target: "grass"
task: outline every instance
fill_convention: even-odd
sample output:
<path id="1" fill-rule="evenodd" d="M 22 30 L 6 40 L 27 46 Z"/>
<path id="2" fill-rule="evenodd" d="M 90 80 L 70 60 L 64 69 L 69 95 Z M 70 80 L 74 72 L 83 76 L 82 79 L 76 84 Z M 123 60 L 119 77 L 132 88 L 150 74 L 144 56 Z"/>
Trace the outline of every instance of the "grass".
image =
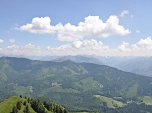
<path id="1" fill-rule="evenodd" d="M 18 97 L 19 96 L 15 96 L 11 97 L 0 103 L 0 113 L 10 113 L 11 112 L 13 107 L 15 106 L 18 101 L 22 101 L 22 104 L 24 101 L 28 101 L 26 99 Z M 29 110 L 30 108 L 30 113 L 36 113 L 31 107 L 31 106 L 28 102 Z M 23 113 L 23 111 L 25 107 L 26 106 L 22 105 L 21 108 L 22 109 L 17 112 L 19 113 Z"/>
<path id="2" fill-rule="evenodd" d="M 11 97 L 7 99 L 0 103 L 0 113 L 11 113 L 14 106 L 16 106 L 17 102 L 19 101 L 23 102 L 22 103 L 21 109 L 17 112 L 20 113 L 24 113 L 25 105 L 22 104 L 25 102 L 26 100 L 26 102 L 29 107 L 29 109 L 30 113 L 36 113 L 32 108 L 30 103 L 27 102 L 27 99 L 23 98 L 21 98 L 18 96 L 15 96 Z M 46 113 L 52 113 L 54 112 L 48 111 L 45 107 Z"/>
<path id="3" fill-rule="evenodd" d="M 5 100 L 6 101 L 1 102 L 0 105 L 0 113 L 10 113 L 11 112 L 13 107 L 15 107 L 13 106 L 17 104 L 16 103 L 22 98 L 15 96 L 14 96 L 10 98 Z"/>
<path id="4" fill-rule="evenodd" d="M 106 103 L 108 108 L 114 108 L 126 106 L 125 105 L 123 102 L 115 100 L 114 99 L 103 96 L 98 96 L 97 99 L 98 97 L 101 101 Z"/>
<path id="5" fill-rule="evenodd" d="M 143 98 L 143 102 L 147 105 L 152 105 L 152 97 L 148 96 L 144 96 Z"/>

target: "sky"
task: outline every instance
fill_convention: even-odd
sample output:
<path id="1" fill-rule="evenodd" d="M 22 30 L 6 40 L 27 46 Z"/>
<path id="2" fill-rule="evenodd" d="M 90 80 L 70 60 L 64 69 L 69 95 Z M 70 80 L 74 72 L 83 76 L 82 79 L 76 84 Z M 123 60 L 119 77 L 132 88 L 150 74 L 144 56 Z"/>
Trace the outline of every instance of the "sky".
<path id="1" fill-rule="evenodd" d="M 25 57 L 30 56 L 53 56 L 76 55 L 85 55 L 108 56 L 152 56 L 152 31 L 151 27 L 152 13 L 151 0 L 85 0 L 21 0 L 0 0 L 0 56 L 21 56 Z"/>

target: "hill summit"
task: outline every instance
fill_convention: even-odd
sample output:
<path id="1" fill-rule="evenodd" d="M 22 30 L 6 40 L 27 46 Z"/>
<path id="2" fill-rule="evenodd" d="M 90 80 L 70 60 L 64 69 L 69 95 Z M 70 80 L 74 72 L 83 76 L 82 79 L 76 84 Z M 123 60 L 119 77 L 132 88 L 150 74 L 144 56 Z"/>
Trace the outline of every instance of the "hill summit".
<path id="1" fill-rule="evenodd" d="M 13 96 L 9 98 L 0 103 L 0 113 L 68 113 L 65 108 L 60 105 L 53 103 L 45 101 L 41 101 L 37 99 L 30 98 L 19 96 Z"/>

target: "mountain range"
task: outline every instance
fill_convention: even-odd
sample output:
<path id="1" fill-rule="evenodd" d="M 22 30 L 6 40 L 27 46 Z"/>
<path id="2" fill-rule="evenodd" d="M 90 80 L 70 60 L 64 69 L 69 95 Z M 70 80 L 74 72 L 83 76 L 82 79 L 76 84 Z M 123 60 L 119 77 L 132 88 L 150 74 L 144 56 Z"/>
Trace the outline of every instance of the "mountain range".
<path id="1" fill-rule="evenodd" d="M 125 72 L 115 68 L 109 66 L 96 64 L 92 63 L 80 62 L 79 63 L 68 60 L 62 61 L 61 62 L 57 61 L 47 61 L 31 60 L 23 58 L 7 57 L 0 57 L 0 96 L 2 100 L 13 95 L 22 95 L 30 97 L 49 99 L 47 100 L 53 100 L 67 106 L 69 110 L 80 110 L 97 111 L 102 110 L 105 105 L 110 109 L 118 108 L 127 106 L 129 102 L 130 103 L 135 102 L 139 104 L 145 103 L 147 105 L 152 104 L 151 101 L 145 101 L 145 99 L 151 100 L 152 90 L 152 77 L 143 76 L 135 74 L 129 72 Z"/>
<path id="2" fill-rule="evenodd" d="M 70 60 L 74 62 L 81 63 L 79 62 L 93 63 L 102 65 L 106 65 L 117 68 L 118 69 L 128 72 L 136 73 L 137 74 L 147 76 L 152 76 L 152 57 L 107 57 L 91 56 L 82 56 L 78 55 L 80 56 L 68 56 L 58 57 L 54 59 L 51 60 L 54 61 L 61 61 L 59 62 L 63 61 Z"/>

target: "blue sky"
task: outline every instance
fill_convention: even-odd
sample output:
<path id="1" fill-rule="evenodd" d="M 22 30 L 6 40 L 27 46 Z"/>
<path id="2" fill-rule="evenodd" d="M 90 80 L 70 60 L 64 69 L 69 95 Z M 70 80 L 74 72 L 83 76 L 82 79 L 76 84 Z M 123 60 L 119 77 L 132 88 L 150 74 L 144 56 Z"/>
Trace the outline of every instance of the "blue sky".
<path id="1" fill-rule="evenodd" d="M 19 56 L 17 55 L 28 56 L 32 55 L 31 50 L 36 56 L 55 55 L 74 55 L 83 54 L 87 55 L 110 56 L 142 56 L 143 54 L 147 56 L 151 56 L 152 54 L 151 50 L 152 46 L 152 33 L 151 29 L 152 23 L 151 24 L 152 16 L 152 10 L 151 6 L 152 2 L 151 0 L 133 0 L 80 0 L 31 0 L 10 0 L 0 0 L 0 37 L 0 55 L 8 55 Z M 114 20 L 119 20 L 118 27 L 112 25 L 113 19 L 110 25 L 105 22 L 112 16 Z M 30 28 L 25 25 L 33 25 L 31 20 L 37 17 L 37 23 L 37 28 L 34 27 Z M 106 29 L 102 30 L 102 25 L 98 26 L 101 21 L 108 26 Z M 49 20 L 52 22 L 49 24 L 46 22 L 47 26 L 38 26 Z M 85 24 L 82 31 L 80 29 L 81 26 L 77 25 L 81 22 Z M 90 16 L 89 23 L 85 23 L 85 18 Z M 59 23 L 62 23 L 62 29 L 57 27 Z M 86 27 L 91 24 L 91 25 L 95 25 L 91 28 Z M 97 25 L 92 23 L 90 23 L 96 21 L 98 21 Z M 68 23 L 70 23 L 68 28 L 64 26 Z M 73 25 L 75 30 L 71 30 Z M 120 30 L 120 26 L 124 28 Z M 48 17 L 48 20 L 43 18 Z M 94 20 L 90 22 L 90 19 Z M 97 27 L 98 29 L 94 31 Z M 98 50 L 100 52 L 97 54 Z M 146 54 L 143 53 L 146 51 Z M 100 18 L 94 17 L 96 16 Z M 42 30 L 40 34 L 40 30 Z M 116 23 L 116 21 L 113 22 Z"/>

